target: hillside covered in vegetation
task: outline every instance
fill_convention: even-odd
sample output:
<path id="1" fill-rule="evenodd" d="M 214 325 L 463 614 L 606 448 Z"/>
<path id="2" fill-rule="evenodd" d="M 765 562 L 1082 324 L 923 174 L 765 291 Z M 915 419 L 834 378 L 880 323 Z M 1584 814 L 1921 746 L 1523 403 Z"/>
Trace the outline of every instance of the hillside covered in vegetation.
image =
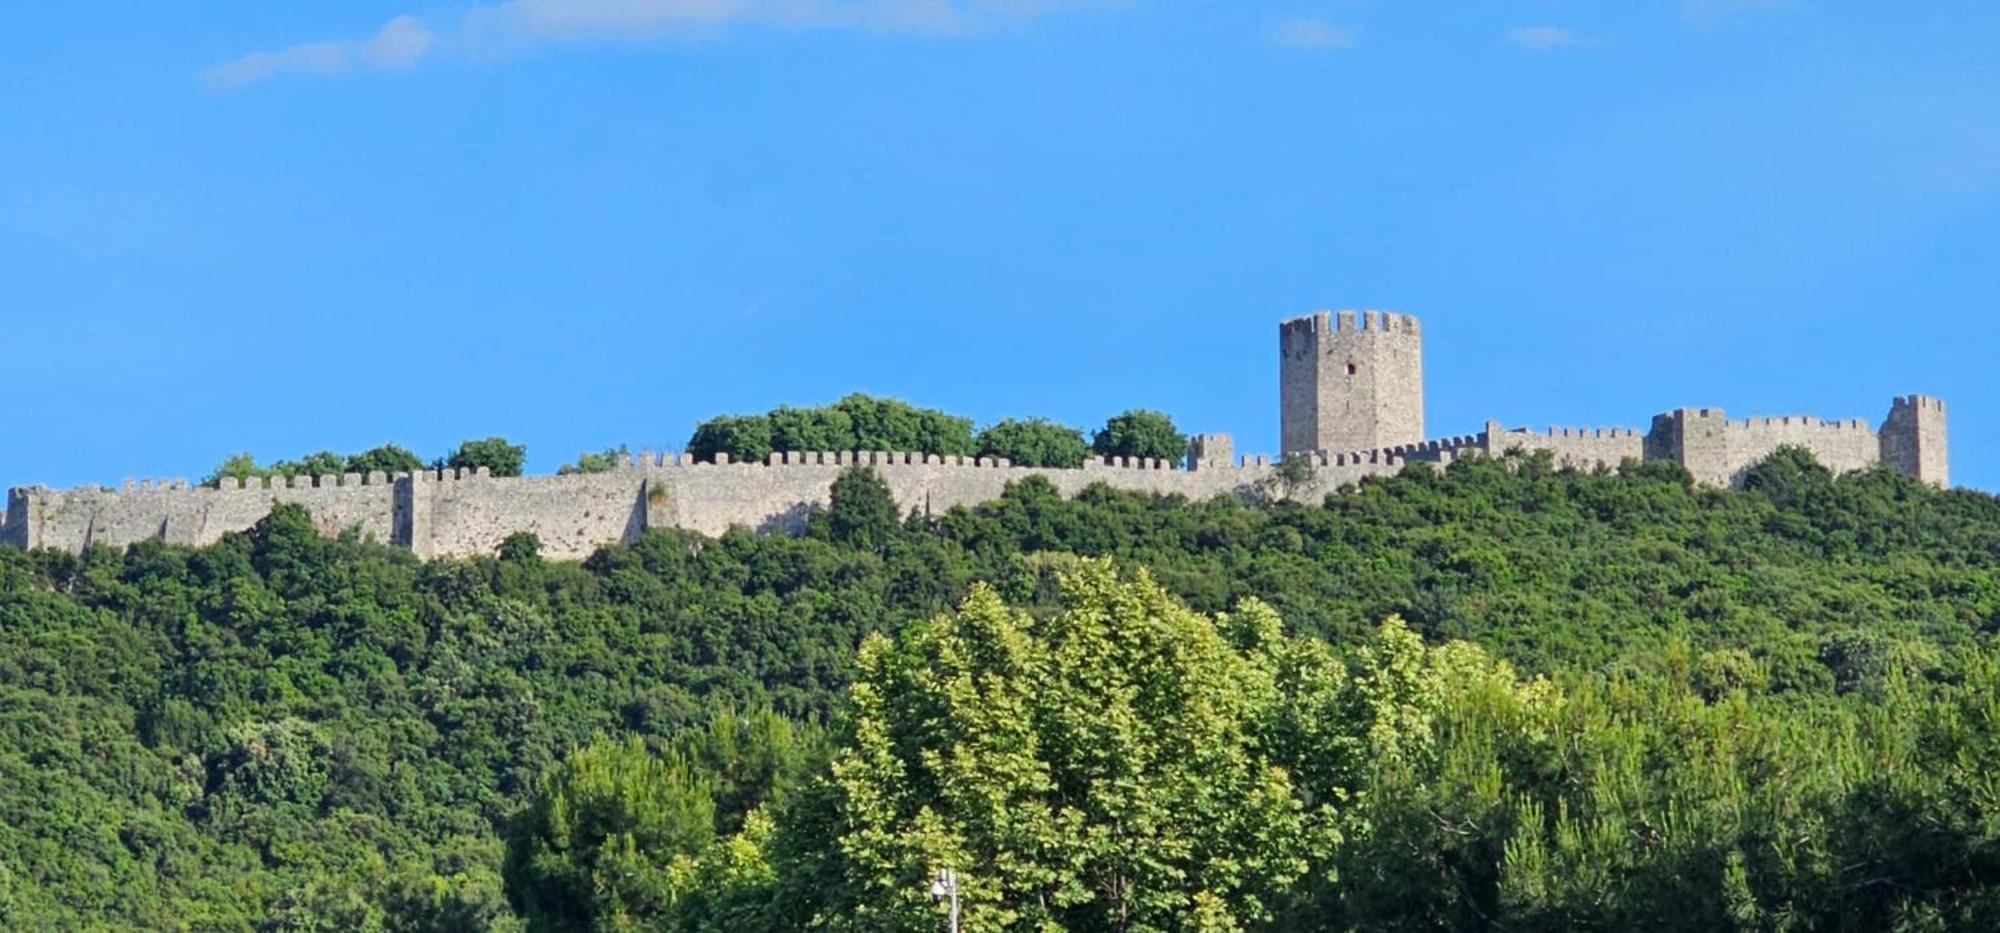
<path id="1" fill-rule="evenodd" d="M 527 537 L 487 559 L 424 561 L 370 541 L 321 539 L 295 507 L 213 547 L 0 554 L 0 927 L 232 930 L 936 930 L 943 918 L 925 890 L 936 867 L 961 873 L 968 929 L 1995 929 L 2000 912 L 2000 499 L 1930 489 L 1886 470 L 1838 478 L 1790 451 L 1757 469 L 1742 493 L 1697 488 L 1669 463 L 1585 476 L 1533 459 L 1420 467 L 1303 505 L 1162 499 L 1096 488 L 1071 501 L 1031 479 L 989 505 L 930 518 L 903 516 L 866 471 L 847 474 L 803 538 L 656 532 L 575 565 L 542 560 Z"/>

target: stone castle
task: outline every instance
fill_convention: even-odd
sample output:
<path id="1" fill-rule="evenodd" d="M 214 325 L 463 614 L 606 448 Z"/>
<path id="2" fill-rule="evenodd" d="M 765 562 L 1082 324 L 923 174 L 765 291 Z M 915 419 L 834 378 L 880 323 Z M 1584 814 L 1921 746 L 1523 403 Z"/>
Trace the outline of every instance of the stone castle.
<path id="1" fill-rule="evenodd" d="M 1424 423 L 1422 329 L 1411 316 L 1371 311 L 1313 314 L 1280 326 L 1280 422 L 1283 452 L 1312 466 L 1310 480 L 1262 455 L 1236 459 L 1229 434 L 1196 436 L 1183 469 L 1159 460 L 1103 459 L 1073 470 L 1016 467 L 1003 460 L 890 452 L 792 452 L 772 455 L 768 463 L 697 462 L 681 455 L 642 455 L 607 473 L 499 478 L 479 472 L 302 476 L 245 483 L 223 479 L 220 488 L 191 487 L 185 480 L 126 482 L 123 488 L 10 489 L 0 543 L 77 552 L 96 544 L 125 545 L 147 540 L 199 546 L 254 525 L 278 502 L 304 505 L 327 535 L 352 530 L 428 557 L 491 554 L 512 533 L 534 533 L 549 558 L 578 559 L 607 544 L 631 541 L 648 528 L 683 528 L 715 535 L 737 525 L 761 532 L 796 530 L 829 501 L 830 486 L 844 469 L 868 465 L 884 479 L 903 509 L 935 513 L 996 499 L 1010 482 L 1040 474 L 1069 496 L 1096 482 L 1127 490 L 1202 499 L 1220 495 L 1308 498 L 1418 462 L 1447 464 L 1461 457 L 1545 451 L 1560 465 L 1582 469 L 1613 468 L 1627 460 L 1672 460 L 1706 485 L 1735 485 L 1747 470 L 1785 445 L 1805 448 L 1837 473 L 1886 465 L 1935 486 L 1949 485 L 1946 411 L 1942 401 L 1921 395 L 1896 399 L 1879 431 L 1860 420 L 1832 421 L 1800 416 L 1729 420 L 1717 409 L 1680 409 L 1654 417 L 1650 429 L 1509 429 L 1491 421 L 1476 435 L 1427 440 Z"/>

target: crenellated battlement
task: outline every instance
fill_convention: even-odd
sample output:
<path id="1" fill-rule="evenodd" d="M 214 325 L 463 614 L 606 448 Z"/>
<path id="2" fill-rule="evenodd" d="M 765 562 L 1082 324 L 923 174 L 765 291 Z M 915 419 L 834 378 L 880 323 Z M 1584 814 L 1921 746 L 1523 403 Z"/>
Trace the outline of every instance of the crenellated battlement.
<path id="1" fill-rule="evenodd" d="M 1337 312 L 1320 311 L 1286 320 L 1280 324 L 1281 339 L 1293 340 L 1324 335 L 1369 333 L 1422 336 L 1421 322 L 1416 316 L 1392 311 L 1372 310 L 1342 310 Z"/>
<path id="2" fill-rule="evenodd" d="M 630 540 L 648 527 L 681 527 L 716 534 L 738 524 L 760 531 L 796 530 L 812 510 L 828 506 L 830 487 L 843 471 L 860 465 L 872 469 L 889 485 L 901 508 L 934 513 L 997 499 L 1009 484 L 1030 476 L 1044 477 L 1069 496 L 1097 483 L 1137 492 L 1205 499 L 1217 496 L 1267 497 L 1276 466 L 1267 454 L 1190 462 L 1185 470 L 1159 458 L 1093 457 L 1076 470 L 1017 466 L 1004 459 L 885 451 L 785 452 L 758 463 L 702 462 L 685 455 L 640 454 L 603 473 L 501 478 L 483 470 L 226 480 L 218 488 L 192 487 L 177 481 L 134 483 L 128 491 L 88 487 L 64 491 L 36 488 L 15 490 L 0 529 L 0 540 L 21 547 L 54 547 L 79 551 L 96 543 L 127 544 L 150 539 L 201 545 L 255 525 L 277 503 L 305 505 L 326 535 L 351 530 L 429 557 L 489 554 L 510 534 L 536 533 L 550 557 L 582 557 L 607 544 Z M 1325 482 L 1336 485 L 1397 471 L 1404 458 L 1388 451 L 1360 451 L 1320 457 Z"/>
<path id="3" fill-rule="evenodd" d="M 1075 469 L 1042 469 L 994 458 L 887 451 L 779 452 L 753 464 L 653 450 L 622 456 L 609 472 L 500 478 L 483 469 L 224 479 L 214 488 L 191 486 L 185 478 L 129 480 L 120 488 L 15 488 L 0 516 L 0 544 L 80 551 L 97 544 L 123 545 L 146 540 L 202 545 L 252 526 L 280 502 L 304 506 L 325 535 L 354 532 L 428 556 L 490 555 L 509 534 L 534 533 L 549 557 L 580 557 L 653 528 L 674 527 L 715 534 L 739 525 L 761 532 L 799 530 L 813 511 L 829 505 L 831 487 L 842 471 L 864 465 L 882 476 L 901 510 L 932 514 L 993 501 L 1012 483 L 1036 475 L 1070 496 L 1094 485 L 1186 499 L 1313 497 L 1417 463 L 1448 465 L 1466 457 L 1544 451 L 1563 467 L 1593 471 L 1645 459 L 1677 461 L 1703 484 L 1730 485 L 1781 447 L 1801 446 L 1838 473 L 1886 465 L 1938 486 L 1950 484 L 1946 410 L 1943 401 L 1922 394 L 1897 397 L 1879 432 L 1862 419 L 1827 420 L 1805 415 L 1729 419 L 1720 408 L 1681 408 L 1654 417 L 1650 431 L 1623 428 L 1512 429 L 1490 421 L 1479 434 L 1424 438 L 1421 325 L 1413 316 L 1383 311 L 1322 311 L 1281 324 L 1281 433 L 1287 456 L 1304 457 L 1312 468 L 1309 482 L 1268 455 L 1237 455 L 1230 434 L 1200 434 L 1191 440 L 1184 469 L 1158 458 L 1092 457 Z"/>
<path id="4" fill-rule="evenodd" d="M 1286 339 L 1308 338 L 1321 334 L 1332 332 L 1331 313 L 1327 311 L 1318 311 L 1311 314 L 1284 320 L 1280 326 L 1281 338 Z"/>
<path id="5" fill-rule="evenodd" d="M 1454 453 L 1470 450 L 1484 450 L 1486 443 L 1484 435 L 1466 435 L 1462 436 L 1431 440 L 1416 444 L 1404 445 L 1388 448 L 1386 452 L 1397 457 L 1411 459 L 1433 459 L 1435 455 Z"/>
<path id="6" fill-rule="evenodd" d="M 1829 421 L 1811 416 L 1779 416 L 1775 417 L 1761 417 L 1726 421 L 1727 428 L 1740 431 L 1794 430 L 1822 430 L 1861 433 L 1868 433 L 1873 431 L 1867 421 L 1860 419 Z"/>
<path id="7" fill-rule="evenodd" d="M 1643 433 L 1636 429 L 1622 428 L 1596 428 L 1550 427 L 1539 431 L 1527 428 L 1504 430 L 1500 432 L 1503 436 L 1516 437 L 1535 437 L 1553 440 L 1579 440 L 1640 439 L 1644 437 Z"/>

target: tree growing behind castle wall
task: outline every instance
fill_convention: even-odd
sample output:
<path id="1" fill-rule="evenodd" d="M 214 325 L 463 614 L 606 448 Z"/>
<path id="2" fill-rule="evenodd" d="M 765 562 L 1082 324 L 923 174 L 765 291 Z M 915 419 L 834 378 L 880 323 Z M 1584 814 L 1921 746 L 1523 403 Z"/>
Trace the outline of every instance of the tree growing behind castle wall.
<path id="1" fill-rule="evenodd" d="M 470 470 L 487 468 L 493 476 L 502 477 L 521 476 L 524 470 L 526 458 L 526 446 L 509 443 L 505 438 L 497 437 L 464 441 L 448 459 L 446 465 L 451 469 Z"/>
<path id="2" fill-rule="evenodd" d="M 330 451 L 317 452 L 295 460 L 279 460 L 266 465 L 259 464 L 251 453 L 245 452 L 228 457 L 201 481 L 203 485 L 214 487 L 224 478 L 241 480 L 298 476 L 319 476 L 335 474 L 380 472 L 390 475 L 423 469 L 423 461 L 412 451 L 395 444 L 386 444 L 358 454 L 343 455 Z"/>
<path id="3" fill-rule="evenodd" d="M 698 460 L 712 463 L 717 453 L 726 453 L 735 462 L 761 462 L 774 452 L 801 451 L 892 451 L 968 456 L 974 452 L 972 420 L 936 410 L 920 408 L 899 400 L 874 397 L 856 393 L 830 405 L 813 408 L 780 407 L 762 415 L 719 416 L 699 425 L 688 443 L 688 451 Z"/>
<path id="4" fill-rule="evenodd" d="M 1164 412 L 1145 409 L 1133 409 L 1113 417 L 1093 437 L 1093 452 L 1100 456 L 1141 458 L 1165 460 L 1178 467 L 1182 464 L 1188 449 L 1189 439 Z"/>
<path id="5" fill-rule="evenodd" d="M 733 460 L 739 462 L 763 462 L 773 451 L 772 429 L 769 417 L 761 415 L 743 416 L 719 416 L 699 425 L 687 445 L 687 453 L 700 462 L 714 462 L 718 454 L 726 454 Z"/>
<path id="6" fill-rule="evenodd" d="M 557 471 L 558 475 L 596 474 L 610 472 L 616 469 L 630 453 L 628 446 L 621 445 L 614 448 L 607 448 L 601 452 L 580 454 L 575 462 L 561 466 Z"/>
<path id="7" fill-rule="evenodd" d="M 413 451 L 395 444 L 386 444 L 349 458 L 342 472 L 365 474 L 378 471 L 391 476 L 400 473 L 416 472 L 422 468 L 422 461 Z"/>
<path id="8" fill-rule="evenodd" d="M 1006 459 L 1016 466 L 1044 468 L 1071 469 L 1081 467 L 1091 451 L 1081 430 L 1040 418 L 1003 420 L 980 431 L 976 439 L 976 453 L 982 457 Z"/>

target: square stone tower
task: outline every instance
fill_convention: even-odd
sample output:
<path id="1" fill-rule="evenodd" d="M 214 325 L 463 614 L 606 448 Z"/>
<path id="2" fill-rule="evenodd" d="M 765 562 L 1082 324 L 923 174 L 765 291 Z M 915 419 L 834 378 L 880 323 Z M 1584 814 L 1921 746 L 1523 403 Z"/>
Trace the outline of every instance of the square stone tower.
<path id="1" fill-rule="evenodd" d="M 1281 375 L 1281 439 L 1284 453 L 1372 451 L 1424 441 L 1423 357 L 1421 327 L 1415 317 L 1394 313 L 1341 311 L 1337 315 L 1323 312 L 1282 322 L 1280 329 Z"/>

